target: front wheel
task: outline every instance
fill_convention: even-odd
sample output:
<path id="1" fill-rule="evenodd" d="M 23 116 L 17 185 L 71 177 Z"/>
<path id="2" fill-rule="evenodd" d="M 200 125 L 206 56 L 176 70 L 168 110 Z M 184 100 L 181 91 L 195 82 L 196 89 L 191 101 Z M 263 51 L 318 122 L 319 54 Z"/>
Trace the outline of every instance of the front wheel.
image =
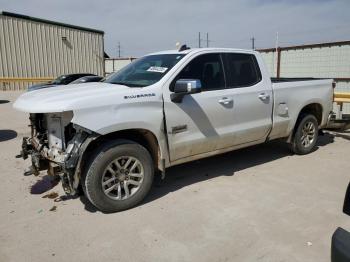
<path id="1" fill-rule="evenodd" d="M 317 142 L 318 134 L 318 124 L 317 120 L 314 115 L 308 114 L 300 117 L 297 122 L 295 131 L 294 136 L 292 142 L 291 148 L 294 153 L 301 155 L 307 154 L 314 150 L 315 146 Z"/>
<path id="2" fill-rule="evenodd" d="M 98 149 L 90 164 L 82 178 L 82 186 L 86 196 L 94 206 L 104 212 L 115 212 L 127 209 L 135 206 L 141 202 L 150 190 L 153 181 L 154 171 L 153 162 L 149 152 L 142 146 L 131 141 L 117 141 L 107 143 Z"/>

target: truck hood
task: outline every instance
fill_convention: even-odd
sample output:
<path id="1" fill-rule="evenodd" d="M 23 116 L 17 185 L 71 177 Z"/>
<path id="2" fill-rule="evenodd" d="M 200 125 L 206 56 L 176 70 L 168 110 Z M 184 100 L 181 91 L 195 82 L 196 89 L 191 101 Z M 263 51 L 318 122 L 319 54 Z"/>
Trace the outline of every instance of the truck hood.
<path id="1" fill-rule="evenodd" d="M 107 104 L 112 102 L 116 103 L 124 93 L 129 93 L 131 89 L 139 89 L 137 88 L 132 88 L 125 86 L 106 83 L 85 83 L 87 84 L 82 84 L 58 86 L 24 93 L 14 103 L 13 107 L 18 110 L 30 113 L 45 113 L 58 112 L 71 111 L 76 109 L 89 108 Z"/>

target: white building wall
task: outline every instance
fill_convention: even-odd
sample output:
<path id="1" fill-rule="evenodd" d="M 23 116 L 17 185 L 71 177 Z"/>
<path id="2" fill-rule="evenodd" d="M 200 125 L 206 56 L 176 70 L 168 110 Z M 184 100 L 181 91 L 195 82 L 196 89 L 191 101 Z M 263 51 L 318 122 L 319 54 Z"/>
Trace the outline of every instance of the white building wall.
<path id="1" fill-rule="evenodd" d="M 277 69 L 275 65 L 276 65 L 276 57 L 275 52 L 262 52 L 261 54 L 267 67 L 269 72 L 270 72 L 271 77 L 275 77 L 276 75 Z"/>
<path id="2" fill-rule="evenodd" d="M 343 78 L 350 77 L 350 45 L 343 46 L 338 46 L 315 48 L 288 50 L 281 50 L 281 67 L 280 73 L 281 77 L 318 77 L 322 78 L 326 77 L 333 78 Z"/>
<path id="3" fill-rule="evenodd" d="M 313 47 L 299 48 L 282 48 L 280 58 L 280 77 L 304 77 L 327 78 L 350 78 L 350 43 L 344 43 L 344 44 Z M 277 76 L 277 52 L 270 50 L 266 51 L 262 50 L 261 54 L 273 78 Z M 346 92 L 350 92 L 350 81 L 338 80 L 336 86 L 336 91 Z M 343 108 L 344 112 L 350 114 L 350 103 L 346 103 Z"/>
<path id="4" fill-rule="evenodd" d="M 107 75 L 114 72 L 118 71 L 124 67 L 125 66 L 132 62 L 135 58 L 107 58 L 109 59 L 105 59 L 105 74 Z"/>

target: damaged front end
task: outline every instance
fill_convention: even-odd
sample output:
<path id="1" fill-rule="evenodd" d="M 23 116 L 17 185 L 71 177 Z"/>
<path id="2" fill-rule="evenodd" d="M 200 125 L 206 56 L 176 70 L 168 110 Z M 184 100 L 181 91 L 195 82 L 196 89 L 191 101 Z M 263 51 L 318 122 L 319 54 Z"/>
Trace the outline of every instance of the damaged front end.
<path id="1" fill-rule="evenodd" d="M 98 135 L 91 131 L 70 122 L 73 117 L 73 112 L 65 112 L 61 113 L 43 113 L 30 114 L 31 137 L 27 137 L 23 138 L 21 155 L 25 160 L 30 154 L 32 165 L 27 173 L 38 175 L 41 170 L 48 170 L 48 174 L 60 177 L 65 192 L 70 195 L 75 195 L 80 181 L 80 167 L 83 153 L 91 141 L 95 139 Z"/>

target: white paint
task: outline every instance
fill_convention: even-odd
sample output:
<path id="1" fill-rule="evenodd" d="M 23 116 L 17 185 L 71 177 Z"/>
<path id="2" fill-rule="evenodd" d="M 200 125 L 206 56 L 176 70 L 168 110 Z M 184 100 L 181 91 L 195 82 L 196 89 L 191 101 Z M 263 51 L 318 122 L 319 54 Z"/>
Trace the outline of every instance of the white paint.
<path id="1" fill-rule="evenodd" d="M 177 164 L 254 144 L 265 142 L 271 128 L 270 138 L 287 137 L 293 129 L 300 110 L 306 105 L 313 103 L 319 103 L 323 106 L 322 126 L 326 124 L 327 118 L 332 106 L 332 80 L 324 80 L 291 82 L 271 84 L 270 76 L 261 56 L 258 52 L 246 50 L 211 48 L 185 50 L 187 55 L 168 71 L 162 79 L 153 85 L 141 88 L 130 88 L 126 86 L 104 83 L 91 83 L 43 89 L 26 93 L 17 99 L 14 105 L 16 109 L 32 113 L 51 113 L 73 111 L 73 117 L 72 122 L 102 135 L 121 130 L 137 128 L 148 130 L 154 134 L 160 145 L 161 157 L 166 160 L 166 166 Z M 262 75 L 262 80 L 252 87 L 224 89 L 213 91 L 207 91 L 185 96 L 182 103 L 176 104 L 170 100 L 171 93 L 169 86 L 180 71 L 194 58 L 202 54 L 228 52 L 252 54 L 256 56 Z M 187 131 L 174 135 L 163 131 L 163 118 L 164 114 L 166 118 L 168 129 L 181 125 L 187 125 Z M 288 109 L 288 115 L 280 116 L 277 106 L 273 111 L 273 104 L 284 104 Z M 170 150 L 168 155 L 165 136 L 168 136 Z M 269 99 L 259 99 L 260 94 L 265 95 Z M 177 51 L 171 51 L 159 53 L 180 53 Z M 224 99 L 229 102 L 224 104 L 219 102 Z M 143 94 L 155 94 L 151 96 L 139 96 Z"/>

